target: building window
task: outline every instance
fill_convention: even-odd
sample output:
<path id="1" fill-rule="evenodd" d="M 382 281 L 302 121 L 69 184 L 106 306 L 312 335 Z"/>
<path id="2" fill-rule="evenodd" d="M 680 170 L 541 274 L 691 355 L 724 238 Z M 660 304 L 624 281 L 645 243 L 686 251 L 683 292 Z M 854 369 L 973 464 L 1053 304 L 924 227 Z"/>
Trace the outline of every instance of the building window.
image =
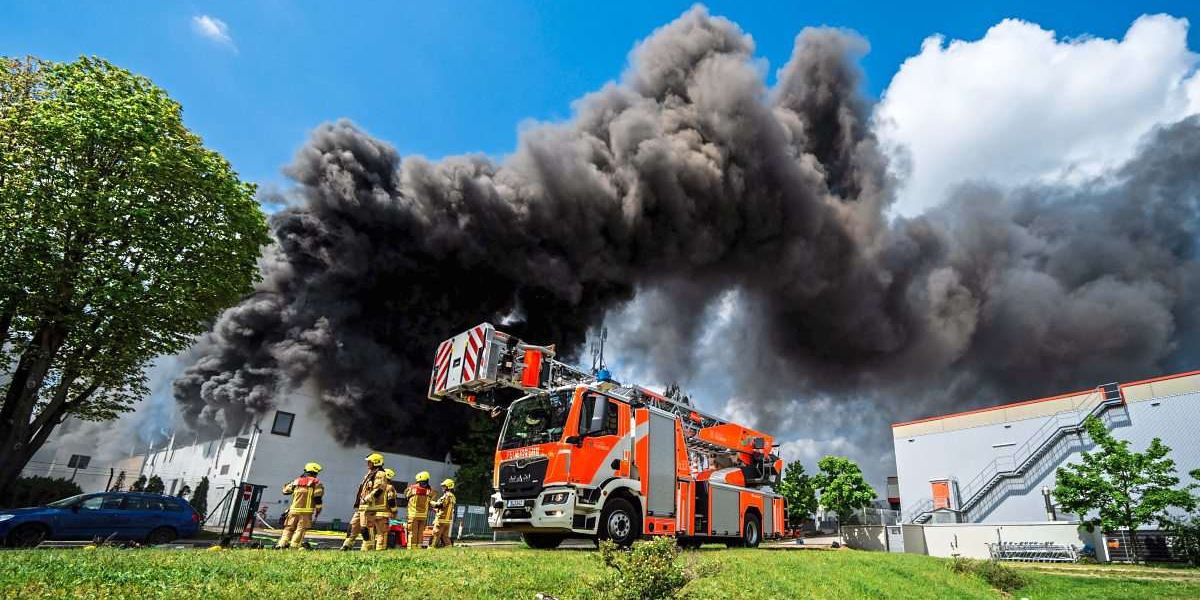
<path id="1" fill-rule="evenodd" d="M 220 469 L 220 475 L 227 475 L 229 472 L 229 465 L 222 465 Z"/>
<path id="2" fill-rule="evenodd" d="M 282 411 L 276 411 L 274 420 L 271 431 L 274 434 L 284 436 L 290 436 L 294 420 L 295 414 Z"/>

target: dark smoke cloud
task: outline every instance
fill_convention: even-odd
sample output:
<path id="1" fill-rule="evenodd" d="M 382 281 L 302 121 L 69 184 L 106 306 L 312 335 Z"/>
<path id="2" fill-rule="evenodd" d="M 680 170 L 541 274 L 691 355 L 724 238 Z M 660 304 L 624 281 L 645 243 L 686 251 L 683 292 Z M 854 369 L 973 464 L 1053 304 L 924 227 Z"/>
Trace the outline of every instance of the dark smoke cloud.
<path id="1" fill-rule="evenodd" d="M 202 356 L 176 384 L 176 397 L 192 422 L 235 426 L 268 409 L 276 395 L 312 379 L 340 440 L 393 449 L 443 450 L 462 414 L 423 399 L 436 342 L 479 321 L 508 319 L 509 329 L 532 340 L 578 350 L 589 329 L 607 320 L 639 369 L 667 380 L 702 381 L 701 372 L 732 378 L 738 412 L 773 428 L 798 426 L 797 406 L 844 401 L 876 409 L 871 421 L 1045 392 L 1161 370 L 1194 357 L 1197 285 L 1195 192 L 1200 124 L 1189 120 L 1155 134 L 1135 161 L 1107 177 L 1075 188 L 1031 188 L 1008 194 L 984 187 L 963 188 L 945 205 L 917 219 L 887 223 L 893 183 L 871 127 L 856 62 L 867 43 L 850 32 L 805 29 L 773 89 L 765 85 L 749 38 L 732 23 L 695 8 L 656 32 L 633 51 L 624 79 L 579 100 L 571 122 L 535 127 L 522 135 L 517 153 L 500 164 L 481 156 L 401 160 L 395 150 L 345 120 L 320 126 L 287 171 L 297 185 L 273 225 L 278 243 L 263 256 L 264 279 L 256 293 L 223 315 L 202 344 Z M 737 309 L 717 324 L 713 317 L 732 296 Z M 852 429 L 852 418 L 832 424 Z"/>

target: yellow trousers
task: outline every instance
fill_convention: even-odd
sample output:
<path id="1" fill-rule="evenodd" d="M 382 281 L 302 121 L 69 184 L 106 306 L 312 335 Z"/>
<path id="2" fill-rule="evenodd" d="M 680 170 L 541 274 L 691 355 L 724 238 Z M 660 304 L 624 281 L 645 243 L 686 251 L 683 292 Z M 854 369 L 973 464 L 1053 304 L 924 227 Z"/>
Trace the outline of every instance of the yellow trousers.
<path id="1" fill-rule="evenodd" d="M 298 548 L 303 547 L 303 543 L 306 532 L 310 529 L 313 519 L 313 514 L 299 514 L 289 513 L 286 519 L 283 532 L 276 545 L 277 548 L 284 548 L 290 546 L 292 548 Z"/>
<path id="2" fill-rule="evenodd" d="M 431 541 L 430 548 L 448 547 L 452 545 L 451 535 L 450 534 L 452 523 L 444 523 L 440 522 L 435 524 L 433 538 Z"/>
<path id="3" fill-rule="evenodd" d="M 408 550 L 421 549 L 422 542 L 427 521 L 427 519 L 423 518 L 421 519 L 411 519 L 407 520 Z"/>
<path id="4" fill-rule="evenodd" d="M 370 519 L 363 511 L 356 511 L 354 514 L 350 523 L 350 529 L 344 542 L 342 548 L 351 548 L 355 540 L 365 529 L 369 532 L 371 528 Z M 362 544 L 362 549 L 367 550 L 368 541 L 364 540 Z"/>

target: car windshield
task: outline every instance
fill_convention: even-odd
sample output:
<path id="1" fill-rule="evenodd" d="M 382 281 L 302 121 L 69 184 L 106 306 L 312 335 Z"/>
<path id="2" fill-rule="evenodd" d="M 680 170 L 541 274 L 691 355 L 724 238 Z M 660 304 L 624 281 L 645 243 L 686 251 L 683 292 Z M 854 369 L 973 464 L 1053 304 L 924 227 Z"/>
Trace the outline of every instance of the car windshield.
<path id="1" fill-rule="evenodd" d="M 85 495 L 78 495 L 52 502 L 45 506 L 56 508 L 66 508 L 76 503 L 85 497 Z"/>
<path id="2" fill-rule="evenodd" d="M 509 409 L 507 421 L 499 445 L 499 449 L 509 449 L 556 441 L 560 439 L 569 413 L 573 390 L 562 390 L 554 393 L 534 395 L 514 402 Z"/>

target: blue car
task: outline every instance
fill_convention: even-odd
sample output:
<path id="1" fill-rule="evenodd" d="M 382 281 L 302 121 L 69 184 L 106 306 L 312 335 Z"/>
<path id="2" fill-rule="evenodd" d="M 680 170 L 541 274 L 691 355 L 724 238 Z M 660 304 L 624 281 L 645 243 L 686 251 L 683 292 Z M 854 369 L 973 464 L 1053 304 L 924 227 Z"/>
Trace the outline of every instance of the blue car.
<path id="1" fill-rule="evenodd" d="M 33 547 L 48 539 L 59 540 L 91 540 L 95 537 L 143 541 L 150 544 L 167 543 L 177 538 L 194 536 L 199 528 L 200 517 L 186 501 L 175 497 L 139 492 L 110 492 L 78 495 L 51 503 L 46 506 L 14 509 L 0 509 L 0 540 L 10 547 Z"/>

